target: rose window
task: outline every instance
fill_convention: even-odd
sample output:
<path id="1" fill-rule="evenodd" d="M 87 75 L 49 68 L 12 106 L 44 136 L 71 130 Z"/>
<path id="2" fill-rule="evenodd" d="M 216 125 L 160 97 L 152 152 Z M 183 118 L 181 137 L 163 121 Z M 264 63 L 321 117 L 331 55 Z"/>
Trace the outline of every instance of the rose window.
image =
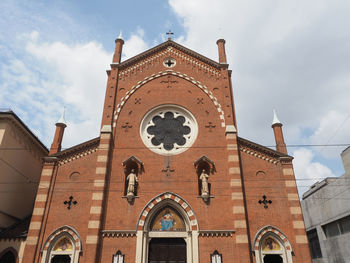
<path id="1" fill-rule="evenodd" d="M 197 124 L 196 121 L 191 113 L 182 107 L 175 105 L 163 105 L 152 110 L 145 116 L 141 123 L 140 130 L 141 137 L 146 146 L 151 150 L 159 154 L 166 155 L 172 155 L 180 153 L 184 151 L 193 144 L 198 132 Z"/>

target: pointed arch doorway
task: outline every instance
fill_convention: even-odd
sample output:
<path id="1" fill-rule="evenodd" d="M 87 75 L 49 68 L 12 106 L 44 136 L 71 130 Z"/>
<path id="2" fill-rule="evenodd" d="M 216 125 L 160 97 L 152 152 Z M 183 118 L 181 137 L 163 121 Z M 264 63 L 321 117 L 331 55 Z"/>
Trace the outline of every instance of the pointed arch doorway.
<path id="1" fill-rule="evenodd" d="M 138 222 L 136 254 L 136 263 L 198 263 L 198 226 L 196 218 L 190 205 L 177 195 L 172 193 L 163 193 L 150 201 L 141 212 Z"/>

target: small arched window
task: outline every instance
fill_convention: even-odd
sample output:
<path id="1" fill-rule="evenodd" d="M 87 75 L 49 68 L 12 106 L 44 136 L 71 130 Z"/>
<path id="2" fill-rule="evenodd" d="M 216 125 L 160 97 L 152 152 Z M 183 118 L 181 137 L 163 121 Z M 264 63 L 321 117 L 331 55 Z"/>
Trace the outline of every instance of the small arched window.
<path id="1" fill-rule="evenodd" d="M 213 253 L 212 255 L 211 253 L 211 263 L 222 263 L 222 254 L 220 254 L 216 249 Z"/>
<path id="2" fill-rule="evenodd" d="M 122 253 L 119 249 L 115 255 L 113 255 L 113 263 L 123 263 L 124 261 L 124 254 L 122 254 Z"/>

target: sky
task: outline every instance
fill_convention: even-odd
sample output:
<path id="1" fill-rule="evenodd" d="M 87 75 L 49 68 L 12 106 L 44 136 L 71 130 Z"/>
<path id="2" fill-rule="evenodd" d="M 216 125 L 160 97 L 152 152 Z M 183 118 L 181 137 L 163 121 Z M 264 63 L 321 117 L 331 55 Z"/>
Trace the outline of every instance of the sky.
<path id="1" fill-rule="evenodd" d="M 350 143 L 350 29 L 350 0 L 288 0 L 284 1 L 264 0 L 170 0 L 126 1 L 38 0 L 34 1 L 16 0 L 0 0 L 0 108 L 11 108 L 42 141 L 49 148 L 57 122 L 65 106 L 67 125 L 63 142 L 64 149 L 98 136 L 102 112 L 107 75 L 106 71 L 111 63 L 115 40 L 122 31 L 124 42 L 122 61 L 167 40 L 166 32 L 171 30 L 175 41 L 214 60 L 218 60 L 216 40 L 223 37 L 226 41 L 226 55 L 231 68 L 239 136 L 266 146 L 274 146 L 274 139 L 271 127 L 272 111 L 276 109 L 278 117 L 282 123 L 289 154 L 294 156 L 294 167 L 300 194 L 304 192 L 314 183 L 326 177 L 339 176 L 344 173 L 340 154 Z"/>

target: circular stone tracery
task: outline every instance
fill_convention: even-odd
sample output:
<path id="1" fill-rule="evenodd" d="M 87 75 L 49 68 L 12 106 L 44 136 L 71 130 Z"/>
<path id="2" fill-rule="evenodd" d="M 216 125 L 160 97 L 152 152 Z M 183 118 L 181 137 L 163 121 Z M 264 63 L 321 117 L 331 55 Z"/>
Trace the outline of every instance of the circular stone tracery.
<path id="1" fill-rule="evenodd" d="M 171 155 L 178 154 L 184 151 L 193 144 L 198 132 L 197 124 L 196 121 L 191 113 L 182 107 L 175 105 L 164 105 L 151 110 L 143 119 L 140 128 L 140 134 L 143 141 L 149 149 L 159 154 L 166 155 Z"/>

